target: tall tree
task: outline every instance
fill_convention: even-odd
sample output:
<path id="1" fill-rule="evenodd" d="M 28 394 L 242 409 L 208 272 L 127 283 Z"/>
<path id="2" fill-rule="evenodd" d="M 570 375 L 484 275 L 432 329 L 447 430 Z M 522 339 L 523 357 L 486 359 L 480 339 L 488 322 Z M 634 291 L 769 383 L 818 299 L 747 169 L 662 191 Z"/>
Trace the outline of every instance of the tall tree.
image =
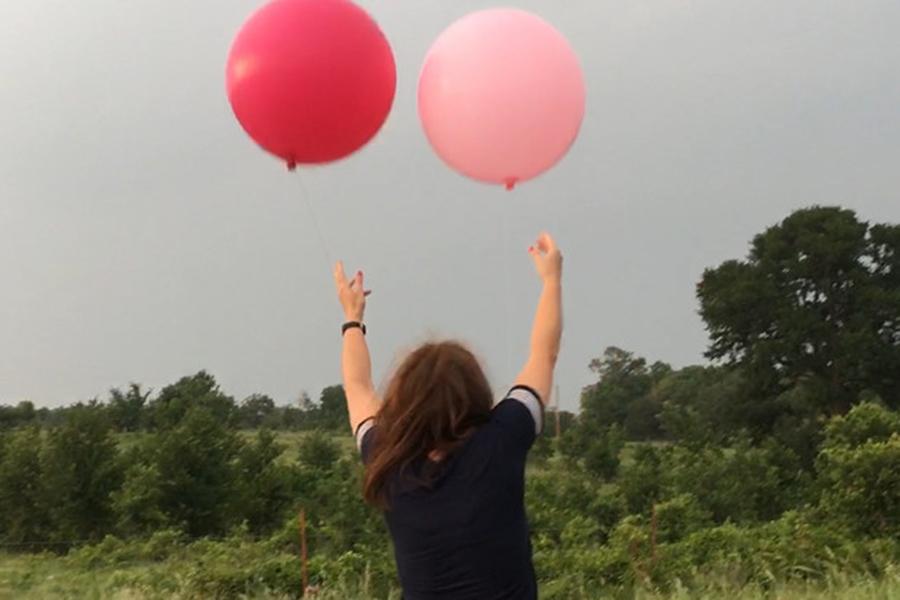
<path id="1" fill-rule="evenodd" d="M 222 424 L 231 427 L 237 425 L 238 411 L 234 399 L 221 391 L 214 377 L 205 371 L 201 371 L 195 375 L 182 378 L 177 382 L 162 389 L 159 395 L 149 405 L 154 425 L 157 429 L 167 429 L 176 427 L 191 408 L 202 408 Z"/>
<path id="2" fill-rule="evenodd" d="M 294 482 L 294 469 L 290 465 L 279 463 L 278 459 L 284 450 L 284 446 L 278 443 L 274 434 L 268 430 L 262 429 L 257 432 L 255 440 L 244 444 L 237 455 L 237 484 L 240 500 L 236 502 L 241 518 L 246 522 L 250 532 L 263 533 L 283 525 L 285 512 L 296 499 L 293 492 Z"/>
<path id="3" fill-rule="evenodd" d="M 234 520 L 233 505 L 236 494 L 236 461 L 241 444 L 236 432 L 228 428 L 205 407 L 191 407 L 175 428 L 160 432 L 148 444 L 154 453 L 154 461 L 161 487 L 160 508 L 170 521 L 192 536 L 200 536 L 224 533 Z"/>
<path id="4" fill-rule="evenodd" d="M 710 366 L 689 366 L 664 376 L 654 387 L 650 395 L 662 405 L 658 417 L 662 428 L 671 439 L 690 444 L 713 442 L 720 442 L 728 436 L 746 425 L 741 393 L 743 386 L 742 374 L 739 369 Z"/>
<path id="5" fill-rule="evenodd" d="M 900 403 L 900 225 L 870 225 L 857 219 L 854 211 L 831 207 L 815 207 L 798 211 L 754 238 L 747 260 L 731 260 L 705 272 L 697 290 L 703 316 L 712 340 L 706 356 L 742 366 L 757 398 L 768 399 L 771 408 L 761 416 L 759 425 L 770 425 L 781 409 L 771 400 L 800 384 L 816 390 L 821 412 L 843 413 L 867 390 L 895 407 Z"/>
<path id="6" fill-rule="evenodd" d="M 321 393 L 318 411 L 319 425 L 329 430 L 337 430 L 350 427 L 349 426 L 346 398 L 342 385 L 335 385 L 324 388 Z"/>
<path id="7" fill-rule="evenodd" d="M 37 549 L 40 542 L 46 540 L 51 529 L 45 505 L 44 482 L 40 457 L 42 445 L 42 437 L 40 429 L 32 427 L 19 430 L 9 435 L 3 444 L 3 455 L 0 461 L 0 537 L 5 543 L 20 545 L 24 549 Z"/>
<path id="8" fill-rule="evenodd" d="M 649 365 L 645 359 L 616 347 L 608 347 L 601 358 L 593 359 L 588 367 L 599 376 L 599 381 L 583 390 L 581 399 L 582 419 L 605 427 L 614 424 L 623 425 L 627 436 L 632 439 L 645 439 L 659 437 L 660 430 L 656 415 L 662 410 L 659 402 L 649 395 L 654 384 L 671 371 L 670 365 L 659 362 Z"/>
<path id="9" fill-rule="evenodd" d="M 11 429 L 23 425 L 31 424 L 35 421 L 37 414 L 34 405 L 31 401 L 21 401 L 15 406 L 0 406 L 0 430 L 5 429 Z"/>
<path id="10" fill-rule="evenodd" d="M 269 396 L 262 394 L 253 394 L 242 401 L 239 409 L 240 419 L 240 423 L 242 427 L 254 429 L 258 428 L 269 419 L 275 410 L 275 403 Z"/>
<path id="11" fill-rule="evenodd" d="M 115 389 L 110 390 L 109 409 L 113 423 L 119 431 L 128 432 L 138 431 L 143 424 L 144 416 L 144 408 L 150 396 L 150 391 L 143 391 L 141 385 L 136 383 L 131 383 L 126 391 Z"/>
<path id="12" fill-rule="evenodd" d="M 107 414 L 100 405 L 92 404 L 73 407 L 65 424 L 48 432 L 43 457 L 44 490 L 48 494 L 46 504 L 53 523 L 54 535 L 61 540 L 77 540 L 98 539 L 111 530 L 114 523 L 111 494 L 121 485 L 121 472 L 116 443 Z"/>

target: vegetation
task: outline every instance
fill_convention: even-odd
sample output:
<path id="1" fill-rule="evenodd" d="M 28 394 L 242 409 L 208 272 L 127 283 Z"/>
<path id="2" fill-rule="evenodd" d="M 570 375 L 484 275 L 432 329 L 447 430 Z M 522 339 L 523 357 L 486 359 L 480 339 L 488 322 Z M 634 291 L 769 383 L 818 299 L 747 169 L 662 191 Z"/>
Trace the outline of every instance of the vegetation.
<path id="1" fill-rule="evenodd" d="M 536 570 L 543 598 L 820 597 L 890 598 L 900 593 L 900 226 L 862 224 L 850 210 L 814 208 L 800 211 L 755 238 L 750 256 L 707 271 L 698 287 L 701 311 L 711 333 L 710 364 L 676 369 L 612 346 L 589 364 L 598 380 L 582 391 L 579 415 L 561 414 L 559 439 L 549 426 L 531 453 L 526 490 Z M 201 371 L 152 394 L 137 385 L 110 393 L 109 398 L 55 410 L 37 409 L 28 401 L 0 409 L 0 549 L 0 597 L 299 597 L 302 591 L 297 513 L 303 508 L 308 521 L 309 575 L 321 598 L 399 598 L 389 539 L 380 516 L 360 500 L 361 468 L 347 430 L 342 388 L 328 387 L 316 403 L 303 396 L 296 406 L 280 407 L 259 394 L 238 403 L 221 390 L 211 375 Z"/>

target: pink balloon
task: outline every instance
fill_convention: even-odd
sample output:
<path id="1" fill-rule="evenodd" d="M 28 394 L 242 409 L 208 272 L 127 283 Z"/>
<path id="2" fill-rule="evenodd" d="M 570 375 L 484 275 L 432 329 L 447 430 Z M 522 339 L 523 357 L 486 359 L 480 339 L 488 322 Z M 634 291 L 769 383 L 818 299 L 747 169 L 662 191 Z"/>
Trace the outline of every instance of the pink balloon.
<path id="1" fill-rule="evenodd" d="M 418 86 L 418 109 L 425 133 L 438 155 L 454 169 L 476 180 L 505 184 L 509 189 L 519 182 L 531 179 L 552 167 L 567 153 L 577 136 L 585 111 L 585 83 L 578 59 L 568 42 L 553 26 L 533 14 L 515 9 L 491 9 L 470 14 L 455 22 L 438 37 L 425 59 Z"/>

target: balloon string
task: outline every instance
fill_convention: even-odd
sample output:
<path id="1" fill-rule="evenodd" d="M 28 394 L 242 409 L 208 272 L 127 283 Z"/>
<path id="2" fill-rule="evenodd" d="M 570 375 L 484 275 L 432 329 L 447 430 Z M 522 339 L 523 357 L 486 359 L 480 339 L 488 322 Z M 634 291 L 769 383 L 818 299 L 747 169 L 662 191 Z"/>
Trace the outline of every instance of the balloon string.
<path id="1" fill-rule="evenodd" d="M 303 180 L 302 176 L 298 174 L 297 179 L 301 192 L 302 197 L 309 213 L 311 221 L 316 232 L 320 247 L 322 251 L 327 264 L 326 265 L 329 275 L 334 264 L 331 253 L 327 244 L 321 228 L 311 199 Z"/>
<path id="2" fill-rule="evenodd" d="M 504 320 L 504 338 L 506 365 L 505 374 L 511 386 L 513 380 L 510 335 L 510 301 L 511 293 L 510 289 L 509 256 L 509 249 L 510 237 L 506 205 L 501 203 L 501 212 L 502 242 L 503 246 L 502 250 L 504 281 L 503 300 Z"/>

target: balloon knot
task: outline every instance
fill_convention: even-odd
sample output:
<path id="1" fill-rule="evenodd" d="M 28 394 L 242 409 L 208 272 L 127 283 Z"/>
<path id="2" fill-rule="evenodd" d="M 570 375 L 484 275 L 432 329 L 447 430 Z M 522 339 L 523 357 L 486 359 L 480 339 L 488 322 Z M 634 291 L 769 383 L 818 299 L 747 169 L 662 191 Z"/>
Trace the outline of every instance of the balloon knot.
<path id="1" fill-rule="evenodd" d="M 517 178 L 510 178 L 505 181 L 505 188 L 510 191 L 513 190 L 517 183 Z"/>
<path id="2" fill-rule="evenodd" d="M 287 162 L 287 166 L 288 170 L 292 172 L 296 170 L 297 166 L 296 160 L 290 159 Z"/>

